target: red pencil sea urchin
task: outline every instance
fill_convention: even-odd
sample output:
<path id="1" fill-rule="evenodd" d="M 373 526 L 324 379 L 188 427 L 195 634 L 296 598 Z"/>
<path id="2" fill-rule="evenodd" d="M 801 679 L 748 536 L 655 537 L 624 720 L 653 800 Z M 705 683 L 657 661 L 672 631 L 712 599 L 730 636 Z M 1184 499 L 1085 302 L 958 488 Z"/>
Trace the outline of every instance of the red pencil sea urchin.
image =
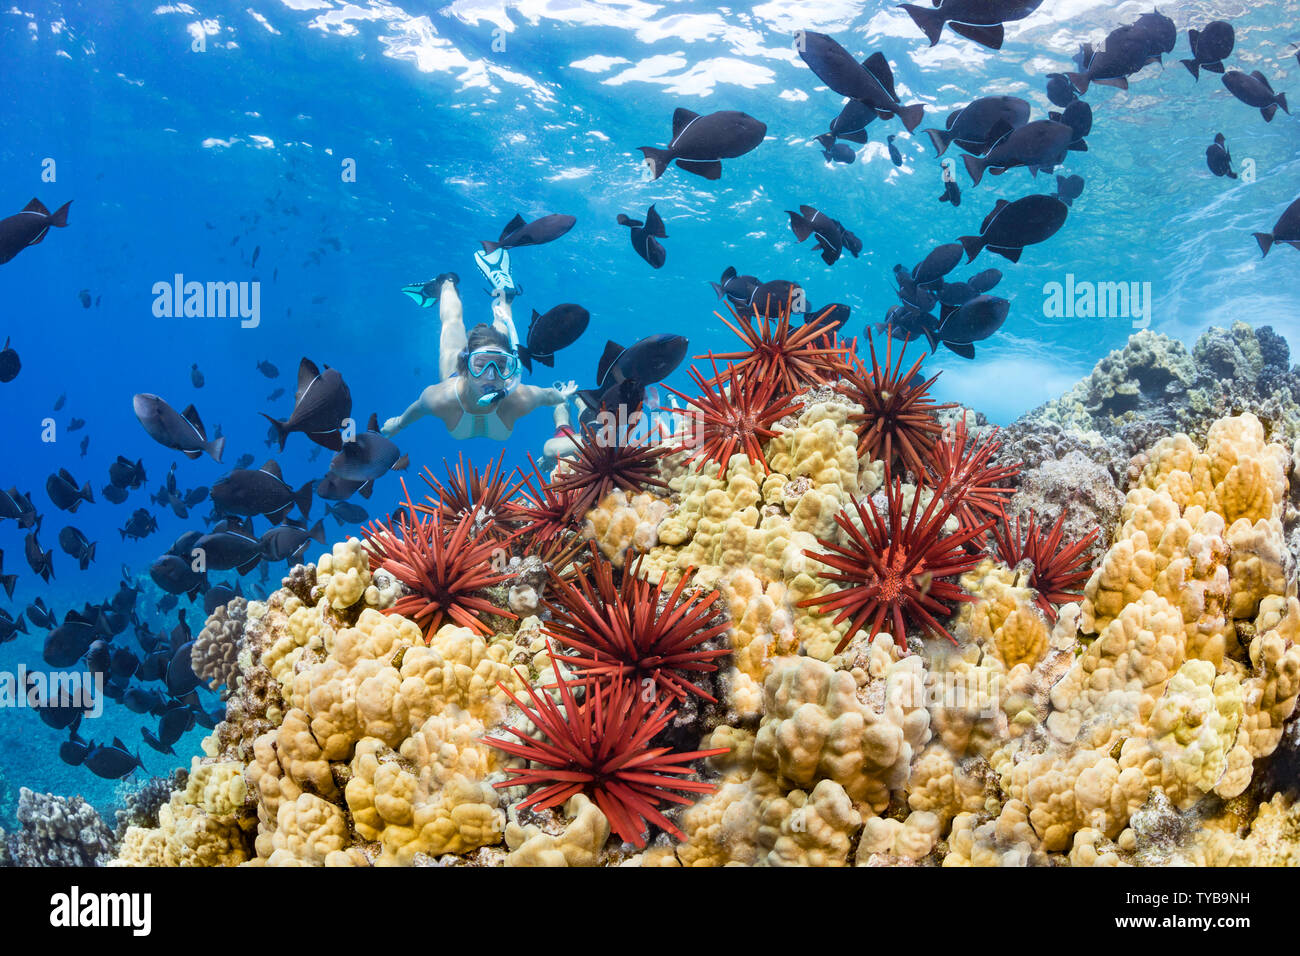
<path id="1" fill-rule="evenodd" d="M 642 688 L 648 680 L 655 686 L 656 697 L 667 695 L 684 700 L 689 693 L 715 703 L 715 698 L 689 678 L 717 670 L 715 660 L 730 653 L 729 649 L 708 648 L 707 644 L 730 629 L 729 621 L 714 622 L 720 593 L 687 591 L 693 572 L 689 569 L 666 595 L 663 576 L 656 586 L 639 576 L 640 562 L 624 571 L 620 586 L 614 584 L 612 564 L 592 545 L 590 562 L 570 583 L 552 574 L 553 597 L 546 602 L 553 619 L 544 627 L 558 642 L 579 654 L 564 657 L 563 662 L 578 673 L 583 682 L 629 679 Z"/>
<path id="2" fill-rule="evenodd" d="M 556 490 L 543 476 L 534 458 L 529 452 L 528 459 L 532 468 L 531 474 L 525 474 L 521 469 L 516 472 L 521 479 L 517 485 L 520 494 L 505 504 L 506 520 L 524 530 L 528 538 L 535 543 L 547 542 L 577 528 L 570 505 L 573 493 Z"/>
<path id="3" fill-rule="evenodd" d="M 896 365 L 892 352 L 893 338 L 889 335 L 884 365 L 880 365 L 871 332 L 867 331 L 872 365 L 869 371 L 861 360 L 854 357 L 851 368 L 846 371 L 841 391 L 852 401 L 863 406 L 864 412 L 849 416 L 857 428 L 859 456 L 884 461 L 891 471 L 902 465 L 921 481 L 926 474 L 926 465 L 932 458 L 941 427 L 934 413 L 939 410 L 954 407 L 952 403 L 936 404 L 928 390 L 939 374 L 924 381 L 916 381 L 924 355 L 905 372 L 901 371 L 906 344 L 900 350 Z"/>
<path id="4" fill-rule="evenodd" d="M 778 433 L 770 427 L 778 420 L 798 410 L 798 406 L 787 398 L 776 399 L 773 383 L 742 376 L 735 365 L 728 365 L 726 373 L 719 373 L 713 361 L 714 379 L 707 380 L 693 365 L 688 372 L 704 394 L 693 398 L 666 385 L 666 389 L 695 407 L 698 411 L 689 417 L 691 424 L 685 439 L 686 447 L 694 449 L 687 461 L 702 459 L 719 463 L 718 478 L 722 478 L 733 454 L 739 452 L 762 466 L 765 473 L 769 471 L 761 444 Z"/>
<path id="5" fill-rule="evenodd" d="M 991 519 L 1003 519 L 1005 502 L 1016 489 L 999 484 L 1018 475 L 1021 467 L 1017 464 L 993 467 L 987 463 L 1002 447 L 996 439 L 996 429 L 981 442 L 969 442 L 964 416 L 952 428 L 945 428 L 945 435 L 935 446 L 931 463 L 932 475 L 927 475 L 927 483 L 932 485 L 943 476 L 948 478 L 954 505 L 953 512 L 962 528 L 969 528 Z"/>
<path id="6" fill-rule="evenodd" d="M 632 443 L 617 436 L 584 425 L 581 440 L 575 443 L 576 456 L 566 459 L 567 474 L 562 474 L 550 484 L 552 492 L 568 494 L 566 516 L 581 522 L 584 516 L 611 492 L 619 488 L 634 494 L 654 488 L 668 490 L 668 484 L 657 476 L 657 460 L 668 451 L 664 446 Z"/>
<path id="7" fill-rule="evenodd" d="M 1022 538 L 1019 518 L 992 531 L 998 557 L 1012 568 L 1027 559 L 1032 562 L 1033 570 L 1029 577 L 1029 585 L 1038 592 L 1036 603 L 1053 624 L 1057 618 L 1055 606 L 1080 598 L 1082 594 L 1069 590 L 1086 580 L 1090 573 L 1085 552 L 1100 532 L 1095 528 L 1080 541 L 1062 548 L 1061 543 L 1065 514 L 1061 514 L 1046 535 L 1030 511 Z"/>
<path id="8" fill-rule="evenodd" d="M 426 514 L 439 513 L 444 523 L 450 524 L 477 507 L 480 522 L 498 538 L 503 536 L 498 520 L 507 509 L 509 501 L 519 486 L 510 483 L 503 473 L 504 452 L 481 473 L 475 469 L 472 462 L 461 453 L 454 470 L 444 458 L 444 464 L 448 477 L 445 484 L 433 475 L 432 471 L 426 467 L 421 477 L 434 493 L 425 497 L 427 504 L 416 505 L 416 510 Z"/>
<path id="9" fill-rule="evenodd" d="M 835 324 L 817 317 L 796 328 L 791 326 L 791 302 L 779 309 L 776 321 L 755 314 L 743 316 L 728 304 L 728 308 L 737 324 L 733 324 L 719 313 L 714 314 L 744 341 L 748 350 L 709 356 L 718 360 L 737 363 L 736 368 L 739 375 L 752 381 L 769 384 L 774 395 L 791 396 L 812 387 L 831 383 L 843 373 L 848 352 L 846 345 L 827 344 L 827 337 L 833 343 Z"/>
<path id="10" fill-rule="evenodd" d="M 623 840 L 644 848 L 649 822 L 684 840 L 682 832 L 658 810 L 658 805 L 667 802 L 688 806 L 694 801 L 684 794 L 711 794 L 715 785 L 682 777 L 690 773 L 688 762 L 728 752 L 727 748 L 679 753 L 651 745 L 654 737 L 667 726 L 674 715 L 669 697 L 652 704 L 645 701 L 636 686 L 624 681 L 588 686 L 581 702 L 575 699 L 571 682 L 556 684 L 561 700 L 558 704 L 549 693 L 539 693 L 524 681 L 533 706 L 529 707 L 501 683 L 500 687 L 516 703 L 540 733 L 542 739 L 513 728 L 507 728 L 519 741 L 485 737 L 485 744 L 531 762 L 528 768 L 505 768 L 511 779 L 492 784 L 495 788 L 542 785 L 518 807 L 543 809 L 559 806 L 577 793 L 586 792 L 606 816 L 613 831 Z"/>
<path id="11" fill-rule="evenodd" d="M 800 602 L 800 606 L 840 611 L 834 623 L 851 620 L 850 628 L 835 650 L 843 651 L 857 631 L 867 626 L 869 637 L 874 637 L 888 620 L 893 638 L 899 649 L 906 649 L 906 624 L 908 620 L 956 642 L 936 616 L 948 617 L 953 609 L 943 602 L 975 600 L 963 590 L 955 578 L 975 566 L 983 555 L 966 553 L 963 546 L 990 526 L 989 522 L 945 536 L 942 526 L 951 514 L 951 505 L 940 500 L 948 490 L 947 481 L 942 479 L 928 505 L 921 509 L 919 493 L 914 496 L 909 510 L 904 514 L 901 478 L 886 476 L 887 511 L 882 516 L 871 499 L 852 501 L 863 530 L 858 529 L 846 508 L 834 518 L 849 542 L 845 545 L 818 539 L 825 552 L 805 551 L 807 555 L 834 570 L 820 572 L 820 576 L 841 583 L 841 589 Z"/>
<path id="12" fill-rule="evenodd" d="M 410 498 L 403 479 L 402 485 L 407 499 L 396 519 L 385 523 L 372 521 L 362 530 L 372 554 L 371 567 L 386 570 L 411 590 L 384 613 L 408 616 L 424 630 L 427 642 L 447 620 L 489 636 L 493 632 L 478 616 L 484 613 L 516 620 L 514 614 L 489 602 L 477 593 L 506 579 L 508 575 L 493 572 L 493 560 L 501 552 L 501 542 L 491 537 L 485 529 L 476 529 L 477 507 L 447 527 L 438 513 L 421 514 Z"/>

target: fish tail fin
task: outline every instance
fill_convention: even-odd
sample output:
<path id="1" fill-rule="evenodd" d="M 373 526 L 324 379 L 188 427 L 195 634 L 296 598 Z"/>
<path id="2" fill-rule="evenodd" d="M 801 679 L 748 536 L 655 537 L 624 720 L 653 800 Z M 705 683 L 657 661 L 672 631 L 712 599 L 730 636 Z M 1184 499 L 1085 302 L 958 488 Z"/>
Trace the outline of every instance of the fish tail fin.
<path id="1" fill-rule="evenodd" d="M 91 486 L 89 482 L 85 482 L 79 492 L 80 496 L 89 503 L 95 503 Z"/>
<path id="2" fill-rule="evenodd" d="M 1222 74 L 1226 71 L 1222 61 L 1215 61 L 1217 62 L 1206 64 L 1202 64 L 1202 68 L 1210 72 L 1218 74 Z"/>
<path id="3" fill-rule="evenodd" d="M 272 425 L 276 433 L 280 451 L 284 451 L 286 439 L 288 435 L 287 422 L 277 420 L 265 413 L 261 413 Z"/>
<path id="4" fill-rule="evenodd" d="M 226 436 L 220 436 L 206 443 L 203 450 L 207 452 L 217 463 L 221 463 L 222 458 L 226 441 Z"/>
<path id="5" fill-rule="evenodd" d="M 900 4 L 899 6 L 907 12 L 915 24 L 926 36 L 931 46 L 935 45 L 939 42 L 945 18 L 938 10 L 911 4 Z"/>
<path id="6" fill-rule="evenodd" d="M 924 105 L 918 103 L 903 107 L 896 113 L 904 124 L 906 129 L 909 133 L 913 132 L 922 120 L 924 116 Z"/>
<path id="7" fill-rule="evenodd" d="M 1182 59 L 1180 61 L 1187 69 L 1194 79 L 1199 79 L 1199 63 L 1194 59 Z"/>
<path id="8" fill-rule="evenodd" d="M 533 356 L 534 359 L 540 364 L 550 368 L 554 368 L 554 353 Z"/>
<path id="9" fill-rule="evenodd" d="M 805 217 L 799 213 L 787 210 L 790 220 L 791 227 L 796 237 L 797 241 L 802 242 L 808 238 L 812 231 L 811 225 Z"/>
<path id="10" fill-rule="evenodd" d="M 981 236 L 961 236 L 958 240 L 961 244 L 967 255 L 967 263 L 973 261 L 983 247 L 984 242 Z"/>
<path id="11" fill-rule="evenodd" d="M 1075 72 L 1066 72 L 1066 77 L 1080 94 L 1086 94 L 1090 84 L 1090 80 L 1085 73 Z"/>
<path id="12" fill-rule="evenodd" d="M 1274 241 L 1271 233 L 1255 232 L 1253 235 L 1259 245 L 1263 256 L 1267 255 Z"/>
<path id="13" fill-rule="evenodd" d="M 294 501 L 304 519 L 308 519 L 313 499 L 313 482 L 309 480 L 302 485 L 294 494 Z"/>
<path id="14" fill-rule="evenodd" d="M 951 141 L 951 136 L 947 130 L 931 129 L 927 129 L 923 131 L 928 134 L 930 139 L 936 150 L 936 156 L 942 156 L 948 147 Z"/>
<path id="15" fill-rule="evenodd" d="M 82 570 L 85 570 L 89 563 L 94 560 L 97 546 L 97 542 L 92 542 L 88 548 L 84 557 L 82 566 Z"/>
<path id="16" fill-rule="evenodd" d="M 671 156 L 668 150 L 652 147 L 640 147 L 639 149 L 643 154 L 646 163 L 651 169 L 653 174 L 652 179 L 659 179 L 671 160 Z"/>
<path id="17" fill-rule="evenodd" d="M 13 594 L 17 579 L 17 574 L 11 574 L 9 575 L 0 575 L 0 586 L 5 590 L 7 597 L 11 599 Z M 23 629 L 23 633 L 27 633 L 20 617 L 19 620 L 19 626 Z"/>
<path id="18" fill-rule="evenodd" d="M 323 519 L 319 519 L 309 532 L 309 537 L 322 544 L 326 543 L 325 533 L 323 523 Z"/>
<path id="19" fill-rule="evenodd" d="M 1286 93 L 1277 93 L 1276 101 L 1277 105 L 1285 112 L 1289 115 L 1289 110 L 1286 98 Z"/>
<path id="20" fill-rule="evenodd" d="M 721 299 L 723 297 L 724 293 L 723 287 L 717 282 L 711 282 L 709 283 L 714 290 L 716 294 L 718 299 Z"/>
<path id="21" fill-rule="evenodd" d="M 50 217 L 50 224 L 56 227 L 66 227 L 68 210 L 72 201 L 68 201 L 56 210 Z"/>
<path id="22" fill-rule="evenodd" d="M 982 177 L 986 164 L 981 158 L 967 154 L 962 157 L 965 166 L 972 179 L 974 185 L 978 185 Z"/>

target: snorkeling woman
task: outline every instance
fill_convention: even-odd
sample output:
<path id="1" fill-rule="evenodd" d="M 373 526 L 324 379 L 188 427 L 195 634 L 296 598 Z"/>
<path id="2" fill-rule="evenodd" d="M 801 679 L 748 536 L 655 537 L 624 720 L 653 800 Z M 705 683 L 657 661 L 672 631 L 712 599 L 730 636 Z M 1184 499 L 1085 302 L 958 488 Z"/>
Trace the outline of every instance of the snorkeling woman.
<path id="1" fill-rule="evenodd" d="M 406 287 L 404 291 L 426 308 L 438 303 L 441 328 L 439 359 L 440 382 L 424 389 L 419 398 L 401 415 L 385 422 L 381 431 L 388 438 L 429 414 L 441 420 L 455 439 L 484 437 L 503 442 L 510 436 L 517 421 L 539 408 L 561 405 L 578 389 L 575 381 L 551 389 L 522 384 L 517 338 L 510 303 L 518 291 L 510 275 L 507 250 L 499 249 L 490 254 L 476 254 L 479 267 L 493 287 L 492 324 L 478 324 L 466 333 L 462 304 L 457 289 L 459 278 L 453 273 L 445 273 L 428 283 Z"/>

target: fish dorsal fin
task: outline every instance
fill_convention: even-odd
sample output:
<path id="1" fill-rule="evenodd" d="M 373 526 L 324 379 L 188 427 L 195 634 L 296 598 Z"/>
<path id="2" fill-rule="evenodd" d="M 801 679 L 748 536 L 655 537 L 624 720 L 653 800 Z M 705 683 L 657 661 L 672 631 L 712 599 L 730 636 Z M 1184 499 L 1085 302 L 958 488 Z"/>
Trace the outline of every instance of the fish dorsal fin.
<path id="1" fill-rule="evenodd" d="M 983 221 L 980 228 L 981 235 L 986 231 L 991 223 L 1009 202 L 1004 199 L 998 199 L 993 209 Z"/>
<path id="2" fill-rule="evenodd" d="M 734 266 L 728 266 L 722 275 L 722 282 L 725 283 L 729 280 L 736 277 L 738 274 Z"/>
<path id="3" fill-rule="evenodd" d="M 699 114 L 683 107 L 679 107 L 674 111 L 672 123 L 672 135 L 674 140 L 678 137 L 690 122 L 698 118 Z"/>
<path id="4" fill-rule="evenodd" d="M 1214 142 L 1222 147 L 1225 143 L 1225 136 L 1221 132 L 1215 135 Z"/>
<path id="5" fill-rule="evenodd" d="M 190 403 L 181 414 L 184 419 L 192 426 L 202 439 L 206 440 L 206 430 L 194 405 Z"/>
<path id="6" fill-rule="evenodd" d="M 24 207 L 23 212 L 34 212 L 46 215 L 50 214 L 48 210 L 38 198 L 33 197 L 31 201 Z"/>
<path id="7" fill-rule="evenodd" d="M 499 237 L 499 241 L 505 239 L 512 233 L 524 227 L 527 223 L 520 214 L 516 213 L 514 217 L 509 221 L 503 229 Z"/>
<path id="8" fill-rule="evenodd" d="M 540 313 L 535 309 L 533 308 L 529 322 L 529 332 L 531 332 L 540 317 Z"/>
<path id="9" fill-rule="evenodd" d="M 647 212 L 644 228 L 646 233 L 652 236 L 663 238 L 667 238 L 667 234 L 662 219 L 652 203 Z"/>
<path id="10" fill-rule="evenodd" d="M 279 480 L 283 481 L 282 473 L 280 468 L 274 460 L 268 460 L 259 470 L 274 477 Z"/>
<path id="11" fill-rule="evenodd" d="M 367 431 L 370 432 L 378 433 L 380 429 L 378 424 L 377 413 L 372 412 L 367 423 Z"/>
<path id="12" fill-rule="evenodd" d="M 892 71 L 886 58 L 881 52 L 877 51 L 865 60 L 862 65 L 876 78 L 888 93 L 892 99 L 897 99 Z"/>
<path id="13" fill-rule="evenodd" d="M 1267 78 L 1260 71 L 1256 70 L 1251 73 L 1251 76 L 1255 78 L 1260 82 L 1271 92 L 1272 90 L 1271 86 Z"/>
<path id="14" fill-rule="evenodd" d="M 113 747 L 126 751 L 127 749 L 125 744 L 118 737 L 114 737 L 112 744 Z"/>
<path id="15" fill-rule="evenodd" d="M 612 340 L 608 340 L 598 364 L 597 373 L 597 386 L 602 386 L 615 363 L 626 349 Z"/>
<path id="16" fill-rule="evenodd" d="M 295 401 L 300 401 L 309 386 L 320 374 L 318 367 L 307 358 L 303 357 L 300 363 L 298 375 Z"/>
<path id="17" fill-rule="evenodd" d="M 961 109 L 950 112 L 946 120 L 946 128 L 951 129 L 956 121 L 963 111 L 964 110 Z"/>

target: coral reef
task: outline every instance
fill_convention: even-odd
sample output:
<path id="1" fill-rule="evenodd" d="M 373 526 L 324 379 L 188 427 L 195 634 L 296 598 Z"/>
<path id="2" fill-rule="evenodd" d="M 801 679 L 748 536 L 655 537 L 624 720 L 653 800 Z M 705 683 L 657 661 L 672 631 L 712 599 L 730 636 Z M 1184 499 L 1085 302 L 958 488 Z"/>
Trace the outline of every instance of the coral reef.
<path id="1" fill-rule="evenodd" d="M 38 794 L 23 786 L 19 793 L 17 817 L 22 829 L 5 836 L 5 863 L 12 866 L 77 867 L 104 865 L 112 859 L 118 847 L 113 833 L 92 805 L 79 796 L 67 798 L 50 794 Z"/>
<path id="2" fill-rule="evenodd" d="M 192 667 L 196 675 L 208 681 L 209 689 L 220 690 L 224 699 L 235 691 L 239 676 L 238 656 L 242 648 L 247 617 L 248 603 L 243 597 L 236 597 L 224 606 L 218 607 L 208 619 L 197 637 L 191 650 Z"/>
<path id="3" fill-rule="evenodd" d="M 484 611 L 465 620 L 425 613 L 432 590 L 398 560 L 391 544 L 425 521 L 447 537 L 436 497 L 363 542 L 341 542 L 262 601 L 249 601 L 233 672 L 225 651 L 205 655 L 227 677 L 228 713 L 165 800 L 129 820 L 118 864 L 569 866 L 937 866 L 1290 865 L 1300 859 L 1295 767 L 1300 766 L 1300 602 L 1294 590 L 1300 523 L 1293 480 L 1300 426 L 1284 344 L 1267 329 L 1210 330 L 1193 349 L 1141 332 L 1065 396 L 996 434 L 972 412 L 936 406 L 916 365 L 877 356 L 855 387 L 834 388 L 802 374 L 806 355 L 839 345 L 763 319 L 733 360 L 795 377 L 785 413 L 753 432 L 760 454 L 694 455 L 688 446 L 587 449 L 610 460 L 562 465 L 551 483 L 534 470 L 509 483 L 488 469 L 510 532 L 493 540 L 499 562 L 480 556 L 462 597 Z M 464 553 L 485 529 L 473 526 L 484 486 L 468 463 L 442 486 Z M 737 389 L 731 372 L 726 386 L 700 376 L 695 384 L 717 399 Z M 210 619 L 214 649 L 230 615 Z"/>

